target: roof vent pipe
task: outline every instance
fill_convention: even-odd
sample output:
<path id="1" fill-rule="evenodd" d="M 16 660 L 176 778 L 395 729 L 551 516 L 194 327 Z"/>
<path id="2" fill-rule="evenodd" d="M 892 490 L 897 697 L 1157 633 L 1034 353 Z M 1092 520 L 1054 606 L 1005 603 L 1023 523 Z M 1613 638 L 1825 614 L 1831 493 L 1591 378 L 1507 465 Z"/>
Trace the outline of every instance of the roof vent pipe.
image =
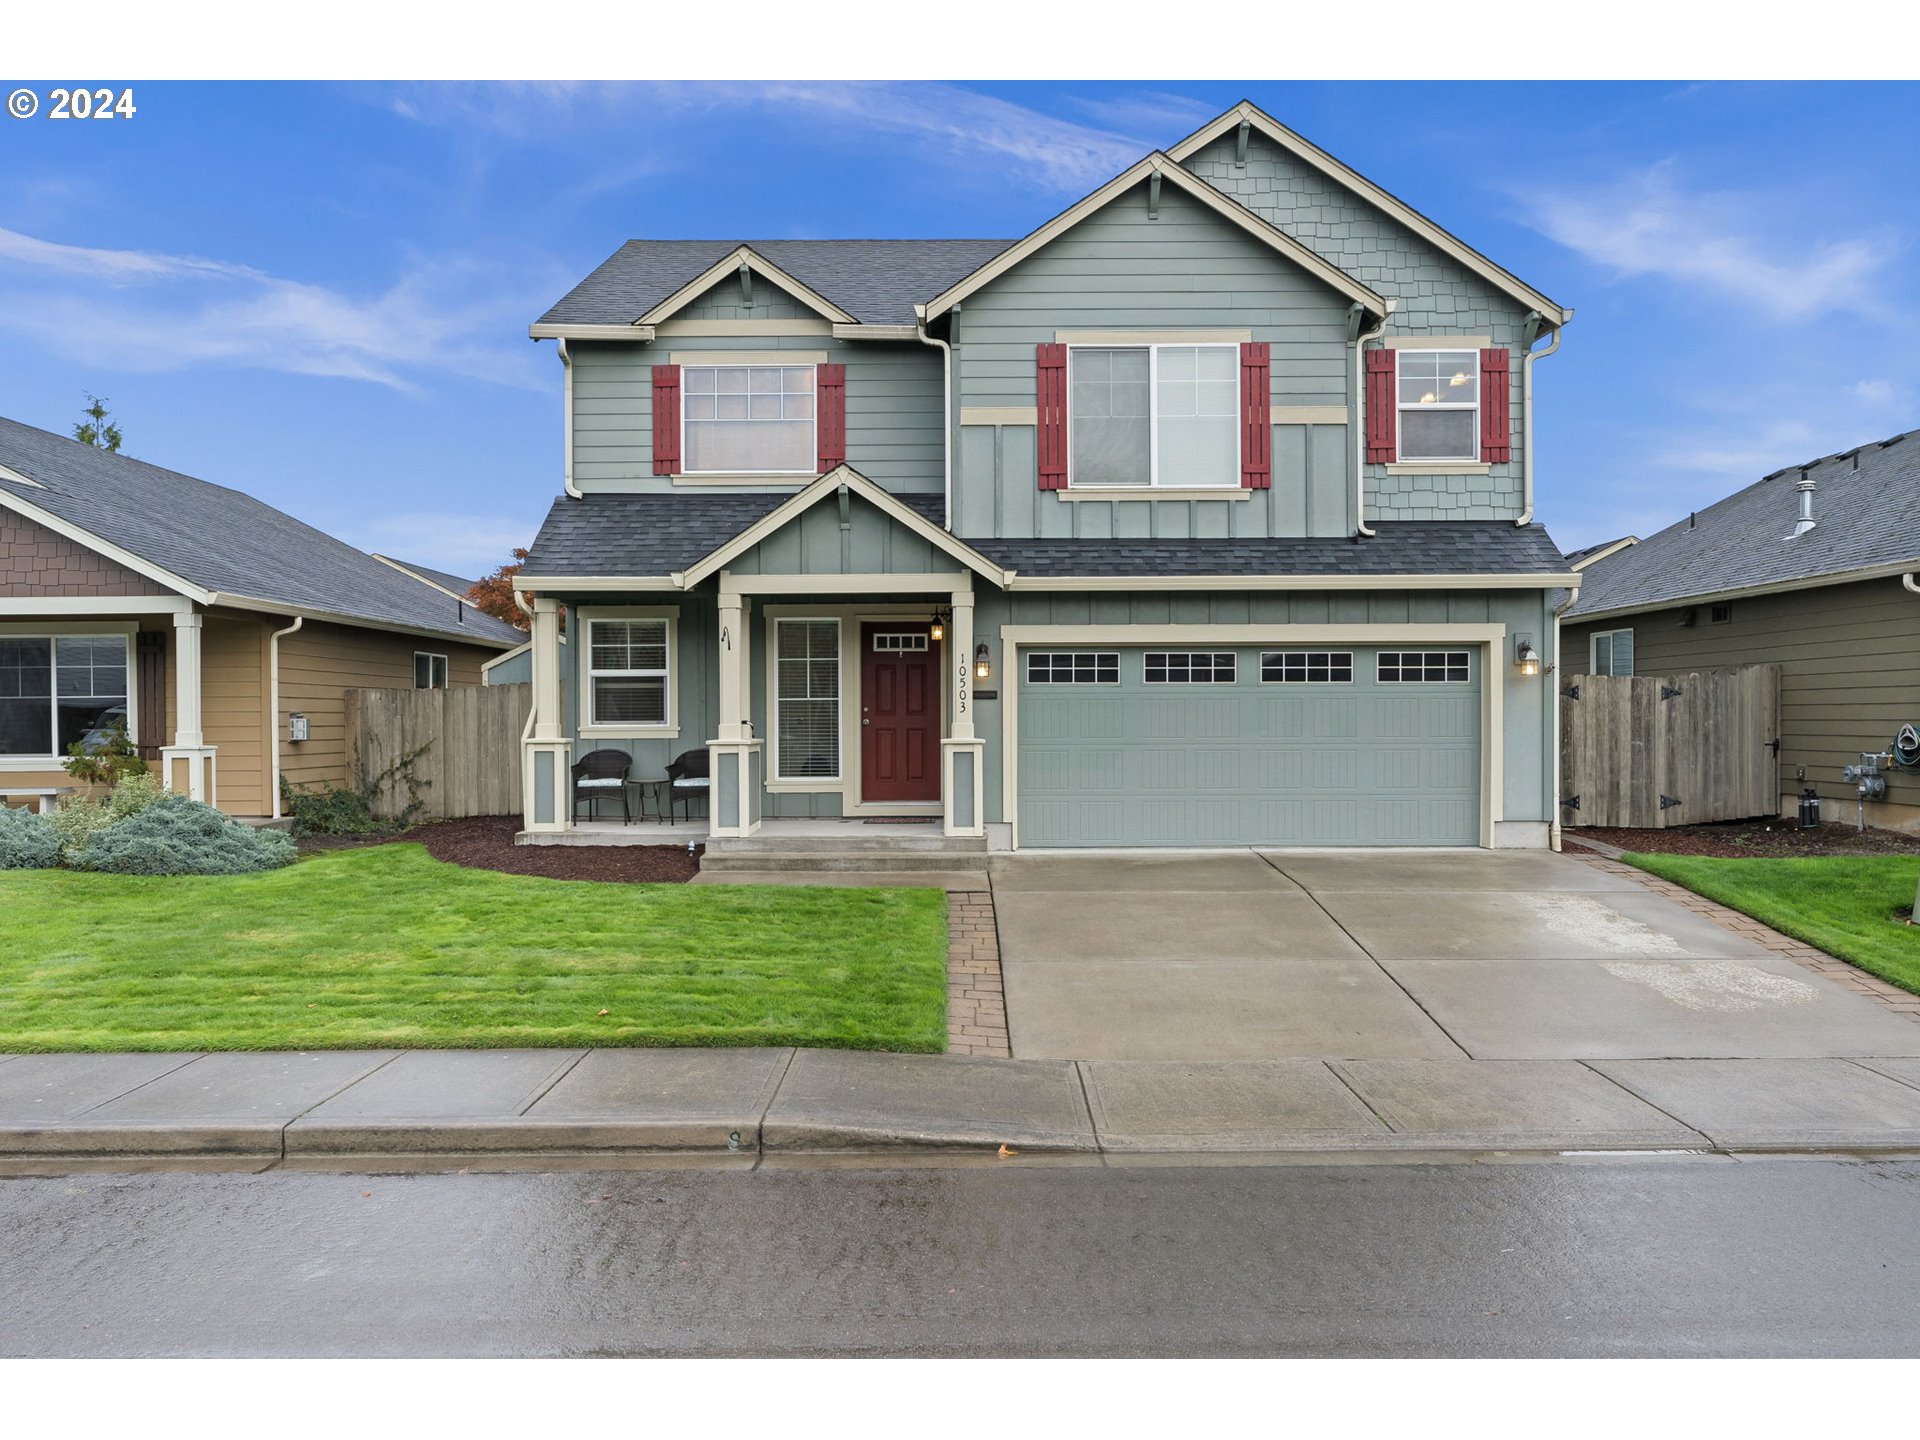
<path id="1" fill-rule="evenodd" d="M 1802 479 L 1797 482 L 1795 487 L 1799 500 L 1799 515 L 1794 527 L 1793 536 L 1798 537 L 1815 528 L 1816 522 L 1813 516 L 1813 498 L 1817 483 L 1806 475 L 1803 470 Z"/>

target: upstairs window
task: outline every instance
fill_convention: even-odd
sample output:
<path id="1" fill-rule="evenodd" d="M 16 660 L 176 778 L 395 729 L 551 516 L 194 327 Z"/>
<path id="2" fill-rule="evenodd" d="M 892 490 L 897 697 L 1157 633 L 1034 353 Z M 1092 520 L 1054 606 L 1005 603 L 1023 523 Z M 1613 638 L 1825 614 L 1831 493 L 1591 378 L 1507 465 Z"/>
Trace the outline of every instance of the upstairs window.
<path id="1" fill-rule="evenodd" d="M 1480 357 L 1473 351 L 1401 349 L 1396 351 L 1397 360 L 1399 460 L 1412 463 L 1480 460 L 1479 379 Z"/>
<path id="2" fill-rule="evenodd" d="M 1068 346 L 1069 473 L 1071 486 L 1118 487 L 1236 487 L 1240 485 L 1240 353 L 1236 344 L 1206 345 Z"/>
<path id="3" fill-rule="evenodd" d="M 815 366 L 754 365 L 704 366 L 681 366 L 684 474 L 814 474 L 816 461 Z"/>

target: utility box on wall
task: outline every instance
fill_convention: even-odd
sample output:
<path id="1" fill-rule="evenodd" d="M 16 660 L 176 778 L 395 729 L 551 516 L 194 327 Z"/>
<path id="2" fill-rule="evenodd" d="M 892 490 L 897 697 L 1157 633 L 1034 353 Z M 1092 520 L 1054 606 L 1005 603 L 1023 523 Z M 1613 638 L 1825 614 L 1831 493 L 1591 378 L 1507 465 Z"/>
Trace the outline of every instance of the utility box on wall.
<path id="1" fill-rule="evenodd" d="M 309 722 L 304 713 L 293 712 L 288 715 L 288 738 L 291 743 L 305 742 L 309 737 Z"/>

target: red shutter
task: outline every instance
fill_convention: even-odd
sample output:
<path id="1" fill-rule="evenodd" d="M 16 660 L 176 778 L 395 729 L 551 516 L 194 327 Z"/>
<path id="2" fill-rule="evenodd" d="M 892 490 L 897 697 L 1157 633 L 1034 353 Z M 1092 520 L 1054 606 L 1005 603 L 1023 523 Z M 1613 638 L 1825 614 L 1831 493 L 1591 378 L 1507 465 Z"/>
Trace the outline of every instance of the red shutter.
<path id="1" fill-rule="evenodd" d="M 817 368 L 817 465 L 818 473 L 824 473 L 843 463 L 846 458 L 845 411 L 845 366 L 841 364 L 819 364 Z"/>
<path id="2" fill-rule="evenodd" d="M 1267 342 L 1244 342 L 1241 346 L 1241 406 L 1243 429 L 1241 452 L 1241 486 L 1247 489 L 1269 489 L 1271 481 L 1271 425 L 1270 350 Z"/>
<path id="3" fill-rule="evenodd" d="M 1366 391 L 1365 396 L 1366 422 L 1366 460 L 1369 464 L 1393 462 L 1397 457 L 1396 442 L 1397 402 L 1395 352 L 1384 348 L 1365 350 Z"/>
<path id="4" fill-rule="evenodd" d="M 653 367 L 652 418 L 652 440 L 653 472 L 657 475 L 670 475 L 679 472 L 681 459 L 680 448 L 681 420 L 680 389 L 680 366 L 672 364 L 658 364 Z"/>
<path id="5" fill-rule="evenodd" d="M 1480 351 L 1481 459 L 1489 463 L 1503 463 L 1510 459 L 1510 418 L 1509 351 L 1504 348 L 1488 348 Z"/>
<path id="6" fill-rule="evenodd" d="M 1041 344 L 1036 347 L 1037 377 L 1037 457 L 1038 489 L 1054 490 L 1067 488 L 1066 371 L 1066 346 L 1062 344 Z"/>

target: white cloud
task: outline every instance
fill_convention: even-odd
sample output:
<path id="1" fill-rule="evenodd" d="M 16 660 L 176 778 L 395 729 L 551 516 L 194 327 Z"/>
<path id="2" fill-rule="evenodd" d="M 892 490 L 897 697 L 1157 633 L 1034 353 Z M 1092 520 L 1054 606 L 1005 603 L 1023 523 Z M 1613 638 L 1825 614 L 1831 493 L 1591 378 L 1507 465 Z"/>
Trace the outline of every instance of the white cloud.
<path id="1" fill-rule="evenodd" d="M 1519 197 L 1535 229 L 1624 278 L 1652 277 L 1709 288 L 1777 320 L 1800 320 L 1831 312 L 1882 313 L 1876 290 L 1898 247 L 1886 236 L 1859 236 L 1793 247 L 1764 237 L 1776 227 L 1733 195 L 1684 191 L 1664 163 L 1639 174 L 1592 189 L 1533 190 Z"/>
<path id="2" fill-rule="evenodd" d="M 577 141 L 584 130 L 615 126 L 632 133 L 637 114 L 667 110 L 775 111 L 783 128 L 811 122 L 841 129 L 867 144 L 921 144 L 961 160 L 1012 159 L 1028 169 L 1025 181 L 1055 191 L 1080 193 L 1110 178 L 1152 149 L 1170 144 L 1214 113 L 1209 106 L 1175 95 L 1149 91 L 1073 103 L 1098 123 L 1087 125 L 950 83 L 682 82 L 592 83 L 571 84 L 442 84 L 413 86 L 382 98 L 397 115 L 450 130 L 469 127 L 523 142 Z"/>
<path id="3" fill-rule="evenodd" d="M 162 372 L 217 365 L 364 381 L 413 392 L 425 375 L 448 374 L 513 386 L 537 387 L 549 379 L 535 356 L 512 344 L 538 301 L 497 269 L 455 261 L 419 265 L 382 292 L 359 297 L 226 261 L 141 251 L 74 246 L 0 228 L 0 325 L 71 358 L 131 371 Z"/>

